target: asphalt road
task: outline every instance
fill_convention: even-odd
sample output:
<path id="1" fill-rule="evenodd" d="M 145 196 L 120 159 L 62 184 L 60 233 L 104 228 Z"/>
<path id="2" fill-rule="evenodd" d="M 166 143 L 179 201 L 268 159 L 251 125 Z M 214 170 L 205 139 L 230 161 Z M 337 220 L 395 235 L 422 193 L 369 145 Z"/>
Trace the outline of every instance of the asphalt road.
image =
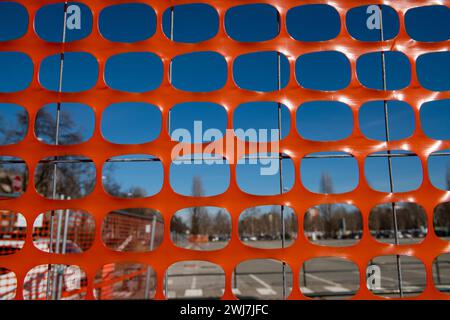
<path id="1" fill-rule="evenodd" d="M 326 299 L 345 299 L 351 297 L 360 288 L 360 278 L 358 269 L 351 262 L 334 258 L 323 258 L 307 261 L 300 274 L 300 288 L 303 294 L 311 298 Z M 283 291 L 283 267 L 281 263 L 271 260 L 252 260 L 239 265 L 233 279 L 233 292 L 239 299 L 282 299 L 284 294 L 288 295 L 292 287 L 292 274 L 289 266 L 285 266 L 285 286 Z M 223 295 L 224 279 L 221 269 L 211 264 L 201 261 L 182 262 L 172 267 L 168 276 L 168 294 L 170 299 L 191 299 L 218 298 Z M 379 281 L 372 291 L 377 294 L 389 297 L 399 296 L 398 282 L 397 261 L 395 256 L 382 256 L 371 261 L 379 267 Z M 400 259 L 402 276 L 402 287 L 404 296 L 411 296 L 420 294 L 426 285 L 425 270 L 421 262 L 411 257 L 402 256 Z M 439 259 L 439 268 L 433 267 L 433 273 L 437 288 L 446 291 L 450 291 L 450 254 Z M 200 244 L 199 246 L 213 246 L 218 244 Z M 268 248 L 274 244 L 267 244 Z"/>
<path id="2" fill-rule="evenodd" d="M 223 290 L 225 283 L 225 277 L 221 268 L 211 263 L 203 261 L 183 261 L 171 266 L 166 277 L 167 284 L 165 284 L 167 291 L 166 296 L 170 299 L 183 299 L 220 298 L 223 294 Z"/>
<path id="3" fill-rule="evenodd" d="M 359 289 L 360 283 L 359 272 L 355 265 L 345 260 L 333 258 L 321 258 L 307 261 L 300 272 L 300 289 L 305 296 L 320 299 L 343 299 L 351 297 Z M 282 299 L 284 295 L 289 295 L 292 287 L 292 272 L 286 264 L 283 281 L 283 266 L 280 262 L 272 260 L 249 260 L 238 265 L 232 279 L 233 292 L 239 299 Z M 167 277 L 167 294 L 169 299 L 217 299 L 222 296 L 225 284 L 225 278 L 220 267 L 204 261 L 183 261 L 171 267 Z M 396 256 L 384 256 L 373 259 L 372 263 L 379 267 L 379 284 L 371 290 L 377 294 L 389 297 L 399 296 L 397 262 Z M 404 296 L 418 295 L 423 290 L 426 283 L 424 267 L 420 261 L 411 257 L 401 256 L 400 260 L 401 264 L 402 284 Z M 433 264 L 433 276 L 436 287 L 440 290 L 450 293 L 450 253 L 439 257 L 439 264 Z M 11 289 L 8 274 L 4 274 L 0 279 L 0 294 L 5 294 Z M 189 245 L 189 249 L 222 248 L 224 243 L 214 242 L 202 244 Z M 126 296 L 121 295 L 116 298 L 143 298 L 143 282 L 138 290 L 131 290 L 134 294 Z M 276 244 L 261 241 L 259 245 L 269 248 Z M 141 281 L 146 278 L 142 275 Z"/>

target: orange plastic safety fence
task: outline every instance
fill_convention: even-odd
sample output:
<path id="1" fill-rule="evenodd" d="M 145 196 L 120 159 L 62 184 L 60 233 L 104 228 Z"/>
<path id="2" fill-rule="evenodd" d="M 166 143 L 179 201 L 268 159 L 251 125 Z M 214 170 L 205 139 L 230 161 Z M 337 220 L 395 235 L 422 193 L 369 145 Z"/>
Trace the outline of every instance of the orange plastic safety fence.
<path id="1" fill-rule="evenodd" d="M 102 240 L 107 248 L 117 251 L 151 251 L 159 246 L 163 238 L 163 226 L 159 225 L 159 221 L 153 221 L 153 217 L 143 217 L 130 215 L 129 213 L 124 213 L 120 212 L 111 212 L 105 217 L 102 228 Z M 153 227 L 154 232 L 150 231 L 155 223 L 154 229 Z"/>
<path id="2" fill-rule="evenodd" d="M 91 216 L 81 211 L 71 210 L 57 210 L 44 213 L 37 223 L 34 224 L 33 237 L 33 244 L 39 249 L 45 252 L 56 253 L 78 253 L 88 250 L 91 246 L 94 240 L 95 223 Z M 67 230 L 60 230 L 59 242 L 55 240 L 58 239 L 58 222 L 63 226 L 67 224 Z"/>
<path id="3" fill-rule="evenodd" d="M 96 298 L 101 300 L 120 299 L 139 299 L 152 298 L 155 293 L 156 278 L 153 270 L 140 264 L 118 263 L 104 265 L 99 271 L 94 280 L 94 294 Z M 150 283 L 146 288 L 147 275 L 150 271 Z"/>
<path id="4" fill-rule="evenodd" d="M 410 138 L 386 143 L 365 139 L 357 125 L 351 136 L 344 140 L 327 143 L 312 142 L 303 139 L 292 131 L 280 142 L 280 151 L 291 156 L 297 172 L 294 187 L 288 192 L 278 196 L 259 197 L 243 193 L 238 187 L 235 178 L 236 168 L 232 164 L 229 189 L 221 195 L 206 198 L 186 197 L 175 193 L 170 187 L 169 176 L 172 149 L 175 144 L 166 133 L 156 140 L 147 144 L 117 146 L 103 139 L 100 130 L 100 114 L 110 103 L 139 101 L 157 105 L 163 114 L 162 131 L 167 132 L 169 108 L 178 103 L 189 101 L 205 101 L 218 103 L 226 108 L 229 117 L 239 104 L 250 101 L 280 101 L 289 108 L 291 115 L 291 128 L 295 127 L 294 109 L 304 101 L 319 100 L 345 101 L 351 108 L 355 119 L 360 105 L 369 100 L 403 100 L 413 107 L 416 123 L 420 123 L 419 110 L 421 104 L 426 101 L 450 98 L 449 91 L 434 92 L 421 87 L 416 74 L 416 60 L 419 55 L 430 52 L 449 51 L 449 41 L 430 43 L 413 41 L 406 32 L 404 19 L 405 11 L 414 7 L 449 2 L 429 0 L 394 0 L 382 2 L 396 10 L 400 19 L 400 32 L 395 39 L 382 42 L 360 42 L 352 38 L 345 27 L 346 12 L 351 8 L 375 3 L 367 0 L 306 1 L 284 0 L 196 0 L 195 3 L 207 3 L 218 11 L 220 26 L 217 35 L 208 41 L 187 45 L 170 41 L 162 32 L 162 13 L 172 6 L 194 2 L 186 0 L 133 0 L 151 6 L 157 14 L 157 32 L 147 40 L 131 44 L 112 43 L 101 36 L 96 27 L 89 36 L 81 40 L 64 44 L 46 43 L 35 34 L 33 24 L 37 10 L 44 5 L 59 2 L 54 0 L 17 0 L 27 8 L 30 18 L 27 33 L 20 39 L 0 43 L 0 52 L 24 52 L 32 59 L 35 68 L 31 85 L 24 91 L 17 93 L 0 93 L 0 101 L 18 104 L 26 108 L 31 119 L 35 119 L 38 109 L 45 104 L 59 102 L 78 102 L 92 106 L 96 115 L 96 129 L 93 136 L 88 142 L 71 146 L 54 146 L 42 144 L 34 135 L 34 121 L 30 122 L 29 130 L 24 140 L 17 144 L 0 147 L 0 154 L 22 158 L 32 174 L 40 160 L 49 156 L 80 155 L 93 159 L 98 173 L 107 159 L 117 155 L 147 153 L 160 158 L 164 168 L 164 183 L 160 193 L 145 199 L 120 199 L 109 196 L 102 188 L 102 174 L 97 174 L 95 187 L 92 193 L 82 199 L 68 200 L 50 200 L 42 197 L 33 189 L 35 177 L 30 174 L 29 186 L 21 197 L 2 201 L 2 208 L 22 213 L 28 222 L 26 228 L 12 231 L 15 236 L 26 240 L 21 251 L 0 256 L 0 290 L 3 297 L 11 298 L 16 274 L 17 280 L 16 299 L 32 298 L 37 286 L 42 286 L 34 298 L 46 298 L 47 284 L 53 285 L 53 279 L 47 283 L 48 264 L 61 271 L 62 276 L 68 278 L 62 285 L 70 287 L 70 276 L 74 269 L 65 270 L 73 264 L 87 274 L 81 278 L 81 291 L 74 294 L 89 299 L 94 299 L 97 272 L 109 263 L 130 262 L 151 266 L 156 273 L 156 299 L 163 299 L 164 272 L 175 262 L 187 260 L 206 260 L 221 266 L 225 273 L 224 299 L 233 299 L 232 286 L 232 273 L 237 264 L 249 259 L 271 258 L 286 262 L 292 270 L 293 284 L 289 299 L 306 299 L 299 289 L 299 272 L 304 262 L 315 257 L 341 257 L 353 261 L 359 269 L 360 287 L 352 299 L 379 299 L 365 285 L 365 269 L 370 260 L 377 256 L 394 254 L 413 256 L 424 262 L 426 274 L 426 288 L 416 299 L 448 299 L 449 295 L 441 292 L 433 285 L 432 264 L 436 257 L 449 250 L 449 243 L 436 236 L 433 229 L 433 211 L 436 206 L 450 199 L 449 193 L 432 187 L 426 169 L 421 187 L 415 191 L 391 194 L 374 191 L 363 178 L 353 192 L 335 195 L 316 194 L 309 191 L 300 183 L 299 170 L 301 160 L 306 154 L 322 151 L 344 151 L 353 155 L 359 164 L 359 177 L 364 177 L 364 160 L 370 153 L 386 150 L 409 150 L 417 154 L 425 169 L 429 153 L 450 148 L 450 142 L 427 138 L 419 125 Z M 363 236 L 360 242 L 352 247 L 336 248 L 313 245 L 300 231 L 296 241 L 289 248 L 265 250 L 248 247 L 238 239 L 238 214 L 248 207 L 269 204 L 287 204 L 299 215 L 299 230 L 303 230 L 303 215 L 310 207 L 322 203 L 352 203 L 360 209 L 363 217 Z M 221 250 L 200 252 L 178 248 L 170 241 L 170 218 L 178 209 L 201 205 L 224 207 L 231 213 L 233 229 L 229 245 Z M 119 252 L 108 249 L 102 242 L 102 224 L 107 213 L 127 207 L 152 208 L 161 212 L 164 219 L 164 238 L 160 246 L 152 251 L 143 253 Z M 369 235 L 368 218 L 370 210 L 381 202 L 406 202 L 419 203 L 427 212 L 428 235 L 421 244 L 396 246 L 378 242 Z M 112 55 L 132 51 L 152 51 L 162 59 L 165 71 L 163 82 L 158 89 L 141 95 L 112 90 L 106 85 L 103 77 L 105 62 Z M 95 236 L 69 232 L 71 240 L 77 235 L 84 237 L 90 248 L 78 254 L 66 254 L 46 253 L 34 246 L 32 240 L 39 236 L 49 236 L 46 230 L 34 231 L 32 222 L 42 213 L 61 210 L 67 208 L 89 212 L 95 223 Z M 47 91 L 39 84 L 38 71 L 43 58 L 63 52 L 84 51 L 96 56 L 99 66 L 98 80 L 94 88 L 82 93 L 62 93 Z M 222 89 L 208 93 L 183 92 L 176 89 L 169 82 L 169 63 L 175 56 L 193 51 L 214 51 L 224 56 L 228 65 L 227 82 Z M 232 65 L 235 58 L 241 54 L 266 50 L 282 52 L 288 59 L 291 71 L 288 86 L 278 91 L 265 93 L 246 91 L 237 87 L 232 78 Z M 297 57 L 307 52 L 334 50 L 345 53 L 351 64 L 351 83 L 347 88 L 336 92 L 319 92 L 300 87 L 295 80 L 294 64 Z M 407 88 L 394 91 L 375 91 L 362 86 L 356 78 L 356 59 L 363 54 L 381 50 L 400 51 L 407 55 L 412 67 L 412 80 Z M 258 43 L 240 43 L 229 38 L 224 29 L 224 13 L 231 7 L 250 3 L 269 3 L 278 10 L 281 22 L 279 35 L 271 40 Z M 335 39 L 324 42 L 296 42 L 288 35 L 285 24 L 287 11 L 296 5 L 326 2 L 336 8 L 342 21 L 340 33 Z M 101 9 L 114 4 L 123 4 L 122 0 L 83 1 L 92 11 L 96 26 Z M 238 159 L 241 155 L 236 148 L 223 153 L 229 159 Z M 26 276 L 36 265 L 39 269 Z M 63 290 L 63 298 L 72 296 Z M 232 120 L 227 126 L 232 129 Z"/>

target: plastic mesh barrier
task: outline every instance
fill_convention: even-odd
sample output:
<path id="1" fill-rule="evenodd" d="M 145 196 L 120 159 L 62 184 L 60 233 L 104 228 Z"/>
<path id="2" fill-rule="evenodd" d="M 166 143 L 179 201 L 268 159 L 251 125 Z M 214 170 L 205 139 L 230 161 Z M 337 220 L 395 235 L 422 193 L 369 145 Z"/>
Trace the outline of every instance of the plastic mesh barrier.
<path id="1" fill-rule="evenodd" d="M 396 38 L 382 42 L 361 42 L 352 38 L 346 28 L 345 20 L 347 11 L 354 7 L 375 3 L 364 0 L 310 1 L 278 0 L 199 0 L 194 3 L 207 3 L 217 10 L 220 24 L 217 35 L 209 40 L 194 44 L 184 44 L 171 41 L 163 34 L 162 15 L 171 6 L 194 2 L 186 0 L 133 0 L 150 5 L 156 11 L 157 27 L 155 34 L 146 40 L 131 44 L 113 43 L 102 37 L 97 28 L 100 11 L 107 6 L 125 3 L 121 0 L 79 1 L 92 9 L 93 27 L 90 35 L 81 40 L 63 44 L 45 42 L 33 31 L 33 23 L 37 10 L 47 4 L 61 2 L 50 0 L 33 1 L 19 0 L 29 13 L 29 24 L 26 34 L 18 39 L 0 43 L 0 52 L 23 52 L 31 58 L 34 66 L 32 82 L 25 90 L 17 93 L 0 93 L 0 102 L 17 104 L 27 109 L 30 119 L 35 119 L 39 109 L 46 104 L 58 102 L 78 102 L 92 107 L 96 116 L 95 130 L 91 140 L 77 145 L 54 146 L 41 143 L 34 135 L 34 121 L 30 121 L 27 136 L 19 143 L 0 147 L 0 155 L 18 157 L 26 162 L 30 175 L 27 189 L 20 197 L 1 201 L 1 209 L 22 213 L 27 221 L 26 229 L 15 230 L 16 238 L 26 239 L 22 249 L 10 254 L 0 253 L 0 299 L 14 297 L 14 273 L 17 279 L 16 299 L 33 298 L 33 282 L 26 279 L 27 273 L 38 266 L 28 278 L 39 279 L 42 290 L 34 295 L 38 299 L 45 299 L 46 286 L 58 280 L 64 288 L 78 287 L 71 282 L 72 275 L 76 270 L 67 266 L 77 265 L 86 275 L 81 277 L 78 291 L 63 290 L 62 298 L 79 298 L 94 299 L 94 293 L 112 299 L 112 289 L 116 283 L 122 284 L 124 278 L 137 279 L 147 270 L 139 266 L 132 270 L 115 270 L 111 263 L 131 262 L 150 266 L 156 274 L 155 299 L 164 299 L 164 272 L 175 262 L 190 260 L 206 260 L 218 265 L 225 271 L 225 287 L 223 299 L 232 299 L 233 270 L 241 262 L 252 259 L 274 259 L 286 262 L 292 270 L 292 289 L 288 299 L 308 299 L 300 292 L 300 269 L 305 261 L 319 257 L 340 257 L 353 261 L 359 269 L 360 287 L 352 299 L 381 299 L 366 287 L 366 267 L 371 259 L 384 255 L 411 255 L 423 262 L 426 273 L 426 288 L 418 299 L 449 299 L 449 295 L 438 290 L 433 283 L 433 260 L 450 249 L 450 244 L 436 235 L 433 228 L 433 211 L 440 204 L 450 200 L 449 192 L 435 188 L 430 182 L 427 167 L 428 156 L 433 152 L 450 148 L 449 140 L 434 140 L 426 136 L 419 124 L 410 138 L 396 141 L 384 142 L 366 139 L 358 127 L 358 111 L 361 105 L 370 100 L 403 100 L 413 107 L 416 124 L 420 123 L 419 109 L 423 102 L 450 98 L 450 91 L 433 92 L 422 87 L 417 79 L 416 58 L 425 53 L 449 50 L 449 41 L 428 43 L 411 40 L 405 29 L 404 15 L 409 8 L 435 4 L 449 5 L 449 1 L 395 0 L 382 2 L 398 11 L 400 30 Z M 291 114 L 291 129 L 296 127 L 294 111 L 301 103 L 315 100 L 342 101 L 352 108 L 355 126 L 352 133 L 347 139 L 327 143 L 313 142 L 303 139 L 293 130 L 280 141 L 280 152 L 287 154 L 294 163 L 296 175 L 294 186 L 285 194 L 261 197 L 242 193 L 236 182 L 236 165 L 230 165 L 230 182 L 227 191 L 220 195 L 202 198 L 181 196 L 173 191 L 169 181 L 172 149 L 176 144 L 168 135 L 168 112 L 173 105 L 189 101 L 213 102 L 225 107 L 228 114 L 228 128 L 232 129 L 232 113 L 239 104 L 251 101 L 277 101 L 287 106 Z M 176 247 L 170 239 L 170 219 L 176 211 L 193 206 L 214 206 L 226 208 L 232 217 L 232 231 L 229 245 L 217 251 L 200 252 Z M 150 154 L 160 159 L 164 169 L 164 182 L 161 191 L 152 197 L 138 199 L 122 199 L 111 197 L 102 188 L 101 168 L 108 159 L 123 154 Z M 36 193 L 34 172 L 40 160 L 49 156 L 82 155 L 94 161 L 97 172 L 94 191 L 82 199 L 64 200 L 48 200 Z M 238 238 L 238 216 L 245 208 L 268 204 L 284 204 L 294 209 L 298 216 L 298 237 L 291 246 L 281 249 L 262 250 L 244 245 Z M 151 208 L 160 212 L 165 223 L 163 242 L 152 251 L 136 252 L 108 249 L 102 241 L 105 231 L 101 228 L 108 213 L 123 208 Z M 100 115 L 108 105 L 120 102 L 145 102 L 158 106 L 162 113 L 162 134 L 152 142 L 134 145 L 115 145 L 103 139 L 100 129 Z M 309 208 L 322 203 L 347 203 L 356 206 L 362 213 L 363 237 L 355 246 L 341 248 L 313 245 L 303 233 L 303 215 Z M 354 191 L 335 195 L 318 194 L 307 190 L 300 182 L 300 162 L 305 155 L 322 151 L 344 151 L 353 155 L 358 162 L 360 182 Z M 390 202 L 416 202 L 425 209 L 429 234 L 420 244 L 399 246 L 378 242 L 369 235 L 369 213 L 377 204 Z M 369 154 L 387 150 L 408 150 L 418 155 L 423 167 L 423 182 L 418 190 L 402 193 L 383 193 L 371 189 L 364 178 L 364 161 Z M 162 59 L 164 70 L 163 83 L 155 90 L 143 93 L 130 93 L 113 90 L 106 85 L 103 77 L 106 59 L 118 53 L 152 51 Z M 225 87 L 207 94 L 176 90 L 169 82 L 169 63 L 175 56 L 196 51 L 214 51 L 226 58 L 228 72 Z M 99 67 L 97 82 L 92 89 L 79 93 L 60 93 L 47 90 L 39 83 L 38 70 L 43 59 L 62 52 L 88 52 L 97 59 Z M 263 93 L 239 89 L 233 81 L 233 61 L 237 56 L 258 51 L 278 51 L 287 57 L 291 71 L 287 85 L 281 90 Z M 295 80 L 295 61 L 301 54 L 330 50 L 343 52 L 351 63 L 351 84 L 343 90 L 327 92 L 304 89 Z M 77 236 L 85 237 L 78 254 L 45 253 L 32 244 L 37 234 L 45 238 L 50 232 L 48 223 L 40 230 L 33 230 L 33 222 L 40 214 L 67 208 L 88 212 L 92 216 L 95 233 L 91 236 L 88 230 L 69 229 L 70 239 L 75 242 Z M 405 89 L 392 91 L 371 90 L 362 86 L 356 77 L 356 60 L 364 53 L 383 51 L 400 51 L 406 55 L 411 65 L 411 82 Z M 278 10 L 280 18 L 280 32 L 274 39 L 256 43 L 243 43 L 232 40 L 225 32 L 225 12 L 231 7 L 250 3 L 268 3 Z M 341 29 L 337 38 L 322 42 L 297 42 L 289 36 L 285 25 L 287 11 L 295 6 L 315 3 L 331 4 L 341 17 Z M 223 153 L 227 159 L 238 159 L 243 156 L 236 147 Z M 47 281 L 48 264 L 62 276 Z M 99 270 L 105 273 L 104 284 L 99 283 Z M 135 283 L 137 293 L 144 285 L 140 280 Z M 115 246 L 113 236 L 106 245 Z M 130 229 L 136 220 L 130 219 Z M 110 277 L 115 272 L 116 281 Z"/>

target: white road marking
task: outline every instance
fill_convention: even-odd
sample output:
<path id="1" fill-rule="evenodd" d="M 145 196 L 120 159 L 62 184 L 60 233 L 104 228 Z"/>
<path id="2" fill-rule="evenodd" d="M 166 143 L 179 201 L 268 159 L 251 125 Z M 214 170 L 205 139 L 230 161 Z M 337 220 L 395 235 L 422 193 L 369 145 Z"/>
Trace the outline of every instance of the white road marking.
<path id="1" fill-rule="evenodd" d="M 398 281 L 398 279 L 394 279 L 390 277 L 387 277 L 383 275 L 382 277 L 381 275 L 381 280 L 386 280 L 390 282 L 397 283 Z"/>
<path id="2" fill-rule="evenodd" d="M 381 280 L 386 280 L 390 282 L 392 282 L 397 284 L 398 283 L 398 279 L 394 279 L 390 277 L 383 276 L 382 275 Z M 411 283 L 403 280 L 402 283 L 403 284 L 403 288 L 410 287 L 414 287 L 414 286 L 410 284 Z"/>
<path id="3" fill-rule="evenodd" d="M 422 291 L 425 289 L 410 284 L 409 282 L 403 280 L 402 283 L 402 287 L 403 291 L 408 292 L 417 292 Z M 383 280 L 397 284 L 398 284 L 398 279 L 395 279 L 390 277 L 382 276 L 381 279 L 381 283 L 383 283 Z M 380 287 L 382 288 L 377 288 L 372 291 L 379 291 L 381 290 L 382 292 L 387 291 L 389 291 L 389 288 L 383 288 L 383 286 Z M 398 288 L 394 288 L 393 290 L 398 290 Z"/>
<path id="4" fill-rule="evenodd" d="M 264 281 L 258 277 L 252 274 L 250 274 L 249 277 L 250 277 L 264 287 L 265 288 L 256 288 L 256 291 L 261 295 L 275 295 L 276 293 L 269 284 Z"/>
<path id="5" fill-rule="evenodd" d="M 306 273 L 306 276 L 316 280 L 324 283 L 334 287 L 341 287 L 348 291 L 348 290 L 343 287 L 339 284 L 330 280 L 324 279 L 320 277 L 313 275 L 309 273 Z"/>
<path id="6" fill-rule="evenodd" d="M 236 288 L 232 288 L 232 293 L 235 295 L 239 295 L 241 294 L 240 290 Z M 225 289 L 221 289 L 222 295 L 225 293 Z"/>
<path id="7" fill-rule="evenodd" d="M 441 284 L 439 285 L 435 285 L 437 289 L 442 291 L 445 290 L 449 290 L 450 288 L 450 286 L 449 285 Z"/>
<path id="8" fill-rule="evenodd" d="M 310 289 L 306 287 L 301 287 L 301 292 L 304 294 L 310 294 L 314 292 L 315 291 L 313 291 Z"/>
<path id="9" fill-rule="evenodd" d="M 261 295 L 275 295 L 276 293 L 275 291 L 270 288 L 256 288 L 256 291 Z"/>
<path id="10" fill-rule="evenodd" d="M 241 294 L 240 290 L 236 288 L 232 288 L 232 293 L 235 295 L 239 295 Z M 222 296 L 224 295 L 225 291 L 226 290 L 222 288 L 221 290 L 222 294 Z"/>
<path id="11" fill-rule="evenodd" d="M 197 280 L 196 276 L 193 276 L 191 284 L 191 288 L 189 289 L 196 289 L 196 286 Z"/>
<path id="12" fill-rule="evenodd" d="M 341 292 L 347 292 L 349 291 L 345 288 L 341 286 L 324 286 L 324 287 L 327 291 L 336 292 L 334 293 Z"/>
<path id="13" fill-rule="evenodd" d="M 202 289 L 198 289 L 196 288 L 197 282 L 197 277 L 193 275 L 191 284 L 190 289 L 186 289 L 185 292 L 184 296 L 187 297 L 202 297 L 203 295 L 203 291 Z"/>
<path id="14" fill-rule="evenodd" d="M 184 296 L 187 297 L 202 297 L 203 295 L 203 290 L 201 289 L 186 289 L 185 292 Z"/>
<path id="15" fill-rule="evenodd" d="M 249 277 L 250 277 L 257 282 L 263 286 L 264 288 L 271 289 L 271 286 L 267 283 L 258 277 L 252 274 L 250 274 Z"/>
<path id="16" fill-rule="evenodd" d="M 328 284 L 328 286 L 324 286 L 324 289 L 331 292 L 337 293 L 341 293 L 351 291 L 340 284 L 333 281 L 316 276 L 309 273 L 306 273 L 306 277 L 307 276 L 323 283 Z M 300 289 L 303 291 L 304 288 Z"/>

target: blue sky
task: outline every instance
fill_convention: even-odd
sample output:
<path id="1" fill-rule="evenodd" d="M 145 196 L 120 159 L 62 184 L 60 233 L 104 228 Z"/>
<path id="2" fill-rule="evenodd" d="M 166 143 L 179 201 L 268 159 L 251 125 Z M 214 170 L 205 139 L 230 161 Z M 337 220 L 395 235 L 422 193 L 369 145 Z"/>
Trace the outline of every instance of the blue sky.
<path id="1" fill-rule="evenodd" d="M 370 102 L 361 106 L 357 119 L 353 119 L 349 107 L 339 102 L 316 101 L 304 104 L 295 113 L 297 128 L 289 128 L 290 114 L 285 106 L 282 110 L 283 137 L 291 130 L 296 130 L 305 139 L 324 141 L 344 139 L 352 132 L 355 121 L 359 121 L 362 132 L 369 139 L 385 140 L 383 101 Z M 103 114 L 101 129 L 104 138 L 114 143 L 140 143 L 155 140 L 161 132 L 161 114 L 156 106 L 140 103 L 125 103 L 111 105 Z M 290 70 L 285 56 L 281 55 L 281 86 L 285 87 L 290 72 L 295 72 L 297 81 L 305 87 L 317 90 L 337 90 L 347 87 L 349 80 L 349 62 L 340 52 L 322 52 L 302 56 L 296 61 L 295 70 Z M 142 93 L 156 89 L 161 82 L 163 71 L 160 59 L 150 52 L 124 54 L 113 57 L 106 64 L 105 79 L 112 89 Z M 225 82 L 226 62 L 219 54 L 202 52 L 176 57 L 173 62 L 173 85 L 178 89 L 190 91 L 209 91 L 220 89 Z M 154 11 L 142 5 L 124 4 L 104 10 L 100 16 L 100 31 L 109 41 L 132 42 L 143 40 L 151 36 L 156 31 Z M 294 173 L 300 170 L 302 182 L 309 189 L 317 193 L 321 174 L 325 172 L 331 175 L 335 190 L 349 191 L 355 188 L 359 178 L 354 159 L 303 159 L 301 168 L 294 168 L 289 159 L 283 160 L 286 190 L 294 183 Z M 273 38 L 278 32 L 277 14 L 273 7 L 258 5 L 231 9 L 226 16 L 226 28 L 229 36 L 238 41 L 262 41 Z M 294 8 L 286 15 L 288 31 L 294 39 L 305 41 L 325 41 L 335 37 L 341 22 L 333 8 L 320 5 Z M 238 57 L 233 67 L 233 77 L 238 86 L 248 90 L 273 91 L 277 89 L 277 52 L 259 52 Z M 218 17 L 214 9 L 205 5 L 188 5 L 174 8 L 174 41 L 193 43 L 209 39 L 217 33 Z M 418 41 L 441 41 L 450 39 L 450 8 L 435 6 L 409 12 L 406 16 L 407 33 Z M 186 166 L 172 166 L 170 182 L 177 193 L 190 194 L 192 176 L 199 174 L 208 193 L 215 194 L 225 191 L 229 181 L 229 171 L 226 165 L 190 165 Z M 186 128 L 192 132 L 193 122 L 201 120 L 204 128 L 217 128 L 223 132 L 226 126 L 226 112 L 221 106 L 210 103 L 190 102 L 174 106 L 171 116 L 171 129 Z M 95 58 L 87 53 L 66 53 L 62 90 L 74 92 L 86 90 L 94 85 L 98 71 Z M 424 87 L 435 91 L 450 90 L 450 54 L 446 52 L 429 54 L 418 59 L 418 77 Z M 0 52 L 0 92 L 20 91 L 27 86 L 34 67 L 24 55 Z M 277 104 L 273 102 L 256 103 L 249 101 L 237 108 L 233 115 L 234 128 L 277 128 Z M 450 100 L 425 103 L 420 110 L 422 128 L 433 139 L 450 139 Z M 389 101 L 388 106 L 391 140 L 407 138 L 419 124 L 415 123 L 411 106 L 398 101 Z M 237 181 L 243 190 L 258 194 L 278 193 L 278 177 L 258 177 L 259 166 L 245 166 L 239 165 Z M 26 29 L 26 12 L 16 5 L 2 3 L 0 9 L 0 41 L 18 38 Z M 63 6 L 60 4 L 38 12 L 35 28 L 40 36 L 48 41 L 61 41 Z M 409 84 L 411 70 L 406 56 L 399 52 L 386 53 L 388 89 L 402 89 Z M 416 188 L 422 178 L 416 157 L 394 159 L 394 181 L 400 191 Z M 380 53 L 370 53 L 361 57 L 357 64 L 358 77 L 363 85 L 378 90 L 382 89 Z M 367 29 L 365 7 L 349 10 L 347 17 L 347 27 L 351 35 L 357 39 L 367 41 L 379 41 L 380 31 Z M 128 170 L 116 170 L 116 180 L 128 186 L 138 183 L 152 192 L 156 190 L 162 173 L 155 173 L 144 182 L 140 175 L 144 165 L 140 164 Z M 386 191 L 388 184 L 387 173 L 387 160 L 377 158 L 366 161 L 366 177 L 373 188 Z M 40 81 L 45 88 L 57 91 L 59 71 L 59 55 L 45 59 L 41 67 Z M 83 138 L 88 139 L 93 129 L 92 113 L 74 104 L 63 107 L 83 133 Z M 445 157 L 436 157 L 429 161 L 432 182 L 445 189 L 445 171 L 449 160 Z M 394 38 L 398 31 L 398 17 L 392 9 L 383 7 L 384 38 Z M 67 41 L 75 41 L 88 35 L 92 27 L 92 16 L 87 8 L 82 7 L 82 30 L 67 32 Z M 13 125 L 22 109 L 0 102 L 1 123 Z M 163 15 L 163 31 L 170 36 L 170 10 Z"/>

